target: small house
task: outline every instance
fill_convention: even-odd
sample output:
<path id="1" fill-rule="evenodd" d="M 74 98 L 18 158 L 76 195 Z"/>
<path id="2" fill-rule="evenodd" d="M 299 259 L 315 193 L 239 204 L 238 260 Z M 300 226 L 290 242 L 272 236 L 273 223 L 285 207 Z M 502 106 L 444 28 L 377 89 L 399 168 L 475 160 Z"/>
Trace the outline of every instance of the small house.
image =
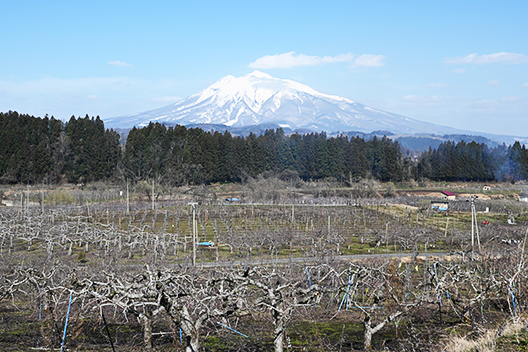
<path id="1" fill-rule="evenodd" d="M 443 194 L 443 198 L 449 200 L 455 200 L 456 198 L 456 194 L 449 191 L 442 191 L 441 193 Z"/>
<path id="2" fill-rule="evenodd" d="M 520 196 L 519 199 L 519 201 L 524 202 L 528 202 L 528 196 Z"/>

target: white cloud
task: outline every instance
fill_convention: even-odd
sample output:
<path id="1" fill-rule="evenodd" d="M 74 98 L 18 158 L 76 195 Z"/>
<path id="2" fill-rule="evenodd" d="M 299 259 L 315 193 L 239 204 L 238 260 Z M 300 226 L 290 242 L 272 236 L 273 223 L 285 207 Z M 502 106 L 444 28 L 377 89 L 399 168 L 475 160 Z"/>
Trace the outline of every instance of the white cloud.
<path id="1" fill-rule="evenodd" d="M 487 85 L 490 86 L 499 86 L 500 84 L 501 83 L 495 80 L 491 80 L 487 82 Z"/>
<path id="2" fill-rule="evenodd" d="M 99 96 L 95 95 L 91 95 L 87 96 L 87 99 L 90 100 L 94 100 L 99 99 Z"/>
<path id="3" fill-rule="evenodd" d="M 490 114 L 489 116 L 497 115 L 494 117 L 497 121 L 497 128 L 502 128 L 501 121 L 503 125 L 505 121 L 512 122 L 504 125 L 508 125 L 512 123 L 516 120 L 523 121 L 524 124 L 526 114 L 528 110 L 528 99 L 514 96 L 504 96 L 494 100 L 487 99 L 471 101 L 468 105 L 470 113 L 485 114 Z M 519 129 L 511 128 L 510 134 L 515 135 L 519 133 Z"/>
<path id="4" fill-rule="evenodd" d="M 403 100 L 408 101 L 414 101 L 418 100 L 418 97 L 415 95 L 406 95 L 402 97 Z"/>
<path id="5" fill-rule="evenodd" d="M 514 96 L 506 96 L 499 99 L 501 100 L 499 101 L 507 103 L 510 102 L 515 102 L 519 100 L 519 98 Z"/>
<path id="6" fill-rule="evenodd" d="M 474 100 L 473 105 L 487 105 L 485 106 L 489 105 L 497 103 L 496 102 L 492 100 L 488 100 L 484 99 L 482 100 L 475 101 Z"/>
<path id="7" fill-rule="evenodd" d="M 384 55 L 363 54 L 356 59 L 353 64 L 354 67 L 380 67 L 385 65 L 384 61 L 385 57 Z"/>
<path id="8" fill-rule="evenodd" d="M 423 96 L 410 95 L 406 95 L 401 98 L 407 106 L 420 106 L 424 107 L 443 106 L 449 104 L 458 99 L 451 97 L 446 97 L 435 95 L 429 97 Z"/>
<path id="9" fill-rule="evenodd" d="M 304 66 L 313 66 L 331 63 L 345 62 L 350 63 L 352 67 L 378 67 L 386 65 L 384 62 L 385 56 L 381 55 L 363 54 L 356 58 L 353 54 L 349 53 L 345 54 L 341 54 L 334 56 L 317 56 L 301 54 L 297 54 L 294 52 L 282 53 L 284 54 L 267 55 L 257 59 L 253 62 L 249 64 L 250 68 L 264 69 L 279 68 L 288 68 Z"/>
<path id="10" fill-rule="evenodd" d="M 470 104 L 471 111 L 477 113 L 492 113 L 497 111 L 498 105 L 497 101 L 493 100 L 490 100 L 485 99 L 481 100 L 475 101 Z"/>
<path id="11" fill-rule="evenodd" d="M 528 83 L 526 83 L 522 85 L 523 86 L 521 87 L 528 88 Z"/>
<path id="12" fill-rule="evenodd" d="M 117 61 L 109 61 L 108 64 L 112 66 L 123 67 L 133 67 L 133 65 L 125 62 Z"/>
<path id="13" fill-rule="evenodd" d="M 446 59 L 446 63 L 451 64 L 488 64 L 493 63 L 516 64 L 528 64 L 528 56 L 523 54 L 515 53 L 500 52 L 498 53 L 479 55 L 475 53 L 468 55 L 464 57 L 458 57 Z"/>
<path id="14" fill-rule="evenodd" d="M 444 88 L 449 86 L 448 84 L 442 83 L 431 83 L 427 85 L 430 88 Z"/>
<path id="15" fill-rule="evenodd" d="M 249 68 L 258 68 L 262 69 L 277 68 L 290 68 L 300 66 L 312 66 L 329 63 L 342 62 L 352 62 L 355 56 L 351 54 L 342 54 L 335 56 L 313 56 L 302 54 L 297 54 L 294 52 L 282 53 L 284 54 L 267 55 L 260 58 L 249 64 Z"/>
<path id="16" fill-rule="evenodd" d="M 466 72 L 466 70 L 462 69 L 456 69 L 452 71 L 453 73 L 462 74 Z"/>

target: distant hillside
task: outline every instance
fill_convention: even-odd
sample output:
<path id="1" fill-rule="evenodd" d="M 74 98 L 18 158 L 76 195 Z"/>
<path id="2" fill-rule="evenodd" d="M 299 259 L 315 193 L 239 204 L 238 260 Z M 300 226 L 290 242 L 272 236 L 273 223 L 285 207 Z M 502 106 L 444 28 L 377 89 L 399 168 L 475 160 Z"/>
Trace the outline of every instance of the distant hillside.
<path id="1" fill-rule="evenodd" d="M 374 136 L 379 137 L 386 136 L 392 140 L 397 142 L 405 149 L 415 152 L 423 152 L 431 148 L 436 149 L 443 142 L 451 141 L 457 143 L 461 141 L 483 143 L 492 148 L 502 144 L 498 142 L 482 136 L 459 134 L 444 135 L 440 136 L 434 135 L 396 135 L 390 131 L 374 131 L 369 133 L 365 132 L 351 131 L 347 132 L 333 132 L 327 133 L 327 137 L 335 137 L 341 135 L 345 135 L 349 137 L 359 137 L 370 141 Z M 306 129 L 292 129 L 288 127 L 281 127 L 277 124 L 272 123 L 249 126 L 237 127 L 227 126 L 219 124 L 189 124 L 186 128 L 198 128 L 208 132 L 228 132 L 234 136 L 246 137 L 253 134 L 258 136 L 264 134 L 266 130 L 275 130 L 279 128 L 283 130 L 285 135 L 297 133 L 302 135 L 313 133 L 313 131 Z M 125 144 L 130 128 L 117 128 L 115 129 L 121 136 L 121 143 Z M 168 127 L 177 125 L 166 123 Z"/>

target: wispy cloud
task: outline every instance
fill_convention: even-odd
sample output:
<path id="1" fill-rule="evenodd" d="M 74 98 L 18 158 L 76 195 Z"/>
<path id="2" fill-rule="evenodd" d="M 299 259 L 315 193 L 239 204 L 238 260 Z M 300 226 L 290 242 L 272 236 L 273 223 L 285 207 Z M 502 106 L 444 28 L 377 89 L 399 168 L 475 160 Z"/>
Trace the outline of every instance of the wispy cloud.
<path id="1" fill-rule="evenodd" d="M 380 67 L 385 65 L 384 61 L 386 56 L 382 55 L 362 54 L 364 55 L 361 55 L 354 61 L 353 66 L 356 67 Z"/>
<path id="2" fill-rule="evenodd" d="M 282 53 L 284 54 L 267 55 L 257 59 L 253 62 L 249 64 L 250 68 L 266 69 L 277 68 L 290 68 L 304 66 L 313 66 L 334 63 L 344 62 L 349 63 L 354 67 L 378 67 L 384 65 L 384 55 L 377 55 L 363 54 L 356 58 L 353 54 L 349 53 L 345 54 L 341 54 L 334 56 L 317 56 L 302 54 L 297 54 L 294 52 Z"/>
<path id="3" fill-rule="evenodd" d="M 488 113 L 496 111 L 497 106 L 497 102 L 493 100 L 477 100 L 479 101 L 475 101 L 470 104 L 470 108 L 472 112 L 481 113 Z"/>
<path id="4" fill-rule="evenodd" d="M 495 80 L 491 80 L 487 82 L 487 85 L 490 86 L 499 86 L 500 84 L 500 82 Z"/>
<path id="5" fill-rule="evenodd" d="M 528 64 L 528 56 L 523 54 L 515 53 L 500 52 L 498 53 L 479 55 L 475 53 L 468 55 L 464 57 L 458 57 L 447 59 L 444 61 L 449 64 L 488 64 L 493 63 L 516 64 Z"/>
<path id="6" fill-rule="evenodd" d="M 470 112 L 481 113 L 487 113 L 494 114 L 499 112 L 501 116 L 505 119 L 508 114 L 512 114 L 516 116 L 519 121 L 525 121 L 524 116 L 526 115 L 526 111 L 528 111 L 528 99 L 514 96 L 504 96 L 494 100 L 478 100 L 473 102 L 469 104 Z"/>
<path id="7" fill-rule="evenodd" d="M 461 74 L 465 73 L 467 71 L 463 69 L 454 69 L 452 72 L 454 73 Z"/>
<path id="8" fill-rule="evenodd" d="M 425 107 L 434 107 L 443 106 L 451 104 L 458 99 L 454 97 L 448 97 L 436 95 L 428 96 L 406 95 L 401 98 L 405 105 L 414 107 L 418 106 Z"/>
<path id="9" fill-rule="evenodd" d="M 133 65 L 126 62 L 118 61 L 109 61 L 108 64 L 112 66 L 123 67 L 133 67 Z"/>
<path id="10" fill-rule="evenodd" d="M 314 56 L 302 54 L 297 54 L 294 52 L 282 53 L 284 54 L 267 55 L 260 58 L 249 64 L 249 67 L 254 68 L 268 69 L 271 68 L 290 68 L 300 66 L 313 66 L 323 64 L 339 62 L 352 62 L 355 56 L 351 54 L 342 54 L 335 56 Z"/>
<path id="11" fill-rule="evenodd" d="M 442 83 L 431 83 L 426 85 L 428 86 L 426 87 L 433 88 L 444 88 L 449 86 L 448 84 Z"/>
<path id="12" fill-rule="evenodd" d="M 527 88 L 528 88 L 528 82 L 524 84 L 523 83 L 522 87 Z"/>

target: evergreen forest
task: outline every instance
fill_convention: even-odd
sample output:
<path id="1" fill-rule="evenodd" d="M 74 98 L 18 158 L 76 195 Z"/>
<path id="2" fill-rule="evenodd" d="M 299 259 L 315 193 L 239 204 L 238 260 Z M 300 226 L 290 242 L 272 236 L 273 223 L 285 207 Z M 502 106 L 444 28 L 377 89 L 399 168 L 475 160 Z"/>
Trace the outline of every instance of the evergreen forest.
<path id="1" fill-rule="evenodd" d="M 103 121 L 98 117 L 72 117 L 67 123 L 48 116 L 41 118 L 10 112 L 0 114 L 0 184 L 30 183 L 57 183 L 61 182 L 80 183 L 104 180 L 131 180 L 135 182 L 153 178 L 170 186 L 193 185 L 217 182 L 240 182 L 267 172 L 273 172 L 306 180 L 333 178 L 344 181 L 371 177 L 383 182 L 394 182 L 427 179 L 438 181 L 518 181 L 528 178 L 528 150 L 518 142 L 510 146 L 502 145 L 491 149 L 484 143 L 470 142 L 446 142 L 415 157 L 387 137 L 365 140 L 359 137 L 338 136 L 329 138 L 325 133 L 296 134 L 286 135 L 282 129 L 270 130 L 259 136 L 252 134 L 246 137 L 233 136 L 229 133 L 211 132 L 180 126 L 169 127 L 156 123 L 130 130 L 125 145 L 120 145 L 120 136 L 115 130 L 105 129 Z"/>

